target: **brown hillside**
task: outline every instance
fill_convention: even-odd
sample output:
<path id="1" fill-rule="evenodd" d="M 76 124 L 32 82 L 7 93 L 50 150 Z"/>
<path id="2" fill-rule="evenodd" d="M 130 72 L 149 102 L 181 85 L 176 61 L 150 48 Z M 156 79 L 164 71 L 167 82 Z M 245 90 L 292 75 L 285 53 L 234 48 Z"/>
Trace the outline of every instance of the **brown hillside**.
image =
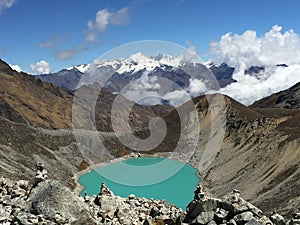
<path id="1" fill-rule="evenodd" d="M 10 69 L 6 62 L 0 61 L 0 102 L 1 106 L 0 115 L 17 122 L 26 122 L 36 127 L 53 128 L 69 128 L 72 126 L 71 121 L 71 113 L 72 95 L 69 93 L 48 83 L 44 83 L 30 75 L 23 73 L 18 73 Z"/>
<path id="2" fill-rule="evenodd" d="M 251 105 L 253 106 L 251 107 L 274 108 L 282 108 L 295 109 L 299 109 L 300 107 L 300 82 L 299 82 L 292 87 L 286 90 L 279 92 L 267 97 L 257 101 Z"/>

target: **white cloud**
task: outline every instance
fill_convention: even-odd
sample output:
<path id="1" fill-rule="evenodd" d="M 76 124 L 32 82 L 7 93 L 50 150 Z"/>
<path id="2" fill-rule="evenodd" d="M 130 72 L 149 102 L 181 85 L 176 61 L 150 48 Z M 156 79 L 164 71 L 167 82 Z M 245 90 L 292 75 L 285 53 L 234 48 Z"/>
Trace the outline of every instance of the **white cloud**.
<path id="1" fill-rule="evenodd" d="M 134 90 L 138 91 L 145 90 L 158 91 L 161 87 L 159 83 L 158 82 L 157 76 L 148 77 L 148 72 L 146 72 L 148 71 L 144 72 L 140 78 L 136 80 L 130 82 L 130 84 L 129 84 L 131 89 Z"/>
<path id="2" fill-rule="evenodd" d="M 43 60 L 41 61 L 40 61 L 34 64 L 31 64 L 30 67 L 33 71 L 39 74 L 46 74 L 50 73 L 50 70 L 49 63 Z"/>
<path id="3" fill-rule="evenodd" d="M 12 5 L 16 3 L 16 0 L 0 0 L 0 13 L 4 10 L 8 8 L 12 7 Z"/>
<path id="4" fill-rule="evenodd" d="M 190 79 L 189 82 L 189 87 L 187 89 L 188 92 L 191 97 L 196 97 L 206 92 L 207 90 L 207 88 L 204 82 L 201 81 L 203 80 L 195 79 Z"/>
<path id="5" fill-rule="evenodd" d="M 63 50 L 58 50 L 56 49 L 54 53 L 54 56 L 60 60 L 67 60 L 75 56 L 80 52 L 82 52 L 80 51 L 87 49 L 83 46 L 79 46 L 81 47 L 75 47 Z"/>
<path id="6" fill-rule="evenodd" d="M 186 90 L 174 90 L 174 91 L 167 93 L 163 96 L 163 98 L 170 102 L 171 105 L 177 107 L 183 104 L 191 99 L 191 98 L 187 92 Z"/>
<path id="7" fill-rule="evenodd" d="M 96 15 L 95 21 L 88 21 L 87 25 L 88 27 L 88 34 L 86 40 L 89 41 L 95 41 L 96 38 L 99 32 L 104 32 L 106 29 L 108 25 L 123 25 L 127 24 L 129 20 L 129 16 L 128 9 L 127 7 L 121 9 L 116 12 L 109 12 L 107 9 L 99 10 Z"/>
<path id="8" fill-rule="evenodd" d="M 186 52 L 182 55 L 179 56 L 179 57 L 181 61 L 190 62 L 194 62 L 198 63 L 198 62 L 202 63 L 203 61 L 199 56 L 199 54 L 198 54 L 196 46 L 191 43 L 190 41 L 186 40 L 186 44 L 190 47 L 188 47 Z"/>
<path id="9" fill-rule="evenodd" d="M 290 87 L 291 86 L 300 81 L 300 36 L 292 30 L 290 30 L 283 32 L 281 27 L 275 24 L 271 30 L 265 33 L 262 37 L 258 37 L 255 31 L 249 30 L 240 35 L 236 34 L 228 33 L 222 36 L 220 41 L 211 43 L 211 50 L 215 57 L 211 60 L 216 64 L 225 62 L 230 66 L 235 67 L 235 71 L 232 77 L 238 81 L 220 90 L 222 93 L 226 94 L 247 105 L 253 103 L 254 101 Z M 265 66 L 265 71 L 257 78 L 244 74 L 245 69 L 247 69 L 251 66 Z M 285 64 L 289 67 L 278 67 L 277 64 Z"/>
<path id="10" fill-rule="evenodd" d="M 21 72 L 22 71 L 21 67 L 17 65 L 13 65 L 9 64 L 10 67 L 14 70 L 18 72 Z"/>
<path id="11" fill-rule="evenodd" d="M 120 93 L 125 97 L 130 100 L 142 104 L 149 105 L 160 104 L 161 102 L 161 98 L 158 92 L 161 87 L 161 86 L 158 81 L 157 76 L 148 77 L 149 72 L 145 71 L 140 78 L 136 79 L 137 80 L 130 81 L 130 83 L 122 89 Z"/>
<path id="12" fill-rule="evenodd" d="M 205 84 L 201 80 L 195 79 L 190 79 L 188 87 L 184 89 L 176 84 L 172 81 L 167 80 L 163 78 L 159 78 L 156 76 L 149 76 L 149 72 L 145 71 L 140 78 L 132 81 L 120 92 L 123 96 L 132 101 L 145 105 L 149 105 L 162 104 L 162 100 L 166 100 L 173 106 L 177 107 L 186 102 L 192 98 L 204 93 L 207 89 Z"/>
<path id="13" fill-rule="evenodd" d="M 212 60 L 216 63 L 220 63 L 225 62 L 231 66 L 241 69 L 255 65 L 256 66 L 271 66 L 284 63 L 289 65 L 292 64 L 300 64 L 300 37 L 293 30 L 289 30 L 283 33 L 281 27 L 275 24 L 270 31 L 266 32 L 264 36 L 258 38 L 255 31 L 249 30 L 245 32 L 241 35 L 229 33 L 222 36 L 220 41 L 211 43 L 211 49 L 216 57 Z"/>
<path id="14" fill-rule="evenodd" d="M 267 68 L 265 73 L 268 73 L 269 69 L 273 73 L 266 79 L 261 80 L 249 75 L 243 75 L 242 79 L 239 79 L 238 83 L 233 83 L 225 87 L 220 89 L 220 92 L 227 95 L 244 104 L 249 105 L 255 101 L 263 98 L 275 93 L 289 88 L 300 81 L 300 65 L 292 65 L 288 67 L 275 67 Z"/>

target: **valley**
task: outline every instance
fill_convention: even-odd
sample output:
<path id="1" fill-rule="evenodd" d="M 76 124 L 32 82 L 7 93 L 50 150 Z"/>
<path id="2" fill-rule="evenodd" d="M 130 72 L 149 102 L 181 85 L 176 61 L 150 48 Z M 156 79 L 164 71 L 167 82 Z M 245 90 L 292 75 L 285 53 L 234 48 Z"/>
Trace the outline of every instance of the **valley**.
<path id="1" fill-rule="evenodd" d="M 195 111 L 184 111 L 187 106 L 183 105 L 176 110 L 170 106 L 155 105 L 151 106 L 135 105 L 130 115 L 129 125 L 137 137 L 144 138 L 149 136 L 148 122 L 152 118 L 159 116 L 163 118 L 166 124 L 168 132 L 162 143 L 151 151 L 142 152 L 145 156 L 149 155 L 161 157 L 167 157 L 190 163 L 194 167 L 198 169 L 198 174 L 201 178 L 201 182 L 206 192 L 216 197 L 220 197 L 234 189 L 239 189 L 243 197 L 260 208 L 268 215 L 274 211 L 290 217 L 300 204 L 299 180 L 300 176 L 300 143 L 299 126 L 300 110 L 298 106 L 300 82 L 289 89 L 261 100 L 250 106 L 246 106 L 225 95 L 217 94 L 196 97 L 192 101 Z M 29 179 L 34 176 L 36 162 L 42 162 L 47 169 L 49 177 L 60 181 L 73 189 L 77 190 L 73 175 L 87 168 L 93 163 L 103 163 L 132 154 L 132 150 L 120 142 L 112 131 L 110 115 L 110 108 L 116 96 L 108 90 L 103 89 L 97 98 L 96 111 L 96 119 L 97 135 L 102 141 L 107 152 L 103 155 L 97 155 L 89 162 L 90 157 L 84 156 L 72 129 L 72 121 L 71 116 L 73 99 L 75 93 L 38 80 L 29 75 L 13 71 L 5 62 L 1 61 L 0 72 L 1 103 L 0 168 L 0 176 L 8 177 L 14 180 Z M 194 125 L 195 115 L 200 119 L 200 134 L 199 139 L 195 139 L 197 129 L 187 132 L 188 136 L 180 137 L 182 126 L 180 119 L 185 119 L 187 128 Z M 78 105 L 84 112 L 90 110 L 83 97 Z M 93 94 L 93 86 L 83 86 L 82 88 Z M 185 113 L 184 117 L 180 118 L 177 111 L 181 107 Z M 89 137 L 89 133 L 83 132 L 85 142 Z M 124 98 L 122 102 L 126 105 L 132 103 Z M 86 147 L 93 146 L 91 142 L 83 143 Z M 121 112 L 125 106 L 119 105 L 117 109 Z M 84 114 L 79 114 L 77 119 L 84 118 Z"/>

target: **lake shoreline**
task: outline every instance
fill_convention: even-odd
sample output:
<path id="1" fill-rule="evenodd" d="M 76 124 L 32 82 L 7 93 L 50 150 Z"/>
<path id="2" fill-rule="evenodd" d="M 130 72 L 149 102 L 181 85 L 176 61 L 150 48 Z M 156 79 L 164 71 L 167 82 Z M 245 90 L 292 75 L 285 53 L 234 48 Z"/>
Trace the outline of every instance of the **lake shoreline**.
<path id="1" fill-rule="evenodd" d="M 171 155 L 171 157 L 169 152 L 164 152 L 152 154 L 137 153 L 133 152 L 130 154 L 126 155 L 122 157 L 115 158 L 108 161 L 104 162 L 97 163 L 89 166 L 83 170 L 79 171 L 73 175 L 72 179 L 73 179 L 76 185 L 74 189 L 74 192 L 80 194 L 80 193 L 84 188 L 78 181 L 79 178 L 85 174 L 97 168 L 109 165 L 114 163 L 118 163 L 127 160 L 137 158 L 166 158 L 190 164 L 197 172 L 194 174 L 200 179 L 198 168 L 195 167 L 192 163 L 182 160 L 183 157 L 180 157 L 180 154 L 176 155 L 177 156 Z M 99 183 L 99 187 L 100 189 L 100 185 Z"/>

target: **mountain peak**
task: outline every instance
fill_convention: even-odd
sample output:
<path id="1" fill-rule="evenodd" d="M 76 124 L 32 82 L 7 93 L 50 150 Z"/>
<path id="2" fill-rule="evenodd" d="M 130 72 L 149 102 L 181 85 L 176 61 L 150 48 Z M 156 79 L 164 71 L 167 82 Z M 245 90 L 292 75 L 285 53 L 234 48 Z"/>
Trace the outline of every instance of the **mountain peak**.
<path id="1" fill-rule="evenodd" d="M 145 55 L 141 52 L 138 52 L 133 54 L 128 58 L 130 59 L 137 62 L 142 61 L 148 61 L 151 59 Z"/>
<path id="2" fill-rule="evenodd" d="M 82 73 L 85 73 L 88 69 L 90 65 L 91 64 L 80 64 L 82 65 L 72 66 L 68 67 L 67 70 L 70 70 L 68 71 L 76 69 L 77 70 Z"/>

